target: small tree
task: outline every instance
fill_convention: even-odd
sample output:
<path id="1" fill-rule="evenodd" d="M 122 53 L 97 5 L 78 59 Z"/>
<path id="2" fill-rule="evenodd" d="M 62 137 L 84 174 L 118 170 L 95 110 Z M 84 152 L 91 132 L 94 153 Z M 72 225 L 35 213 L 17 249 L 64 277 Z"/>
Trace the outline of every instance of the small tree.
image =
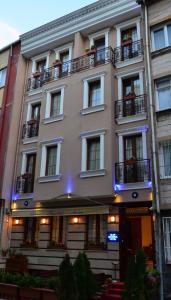
<path id="1" fill-rule="evenodd" d="M 146 264 L 145 255 L 144 251 L 140 249 L 136 252 L 135 256 L 131 256 L 128 265 L 127 273 L 125 283 L 125 290 L 123 294 L 123 299 L 126 300 L 147 300 L 149 299 L 149 295 L 148 290 L 146 284 L 146 274 L 147 276 L 146 269 Z"/>
<path id="2" fill-rule="evenodd" d="M 79 297 L 78 299 L 81 300 L 85 300 L 90 299 L 90 298 L 96 291 L 96 282 L 93 274 L 90 267 L 90 263 L 85 253 L 83 252 L 84 253 L 79 253 L 74 264 L 74 269 L 76 277 L 78 289 Z"/>
<path id="3" fill-rule="evenodd" d="M 76 282 L 76 280 L 72 264 L 71 264 L 69 255 L 67 253 L 59 267 L 59 296 L 60 300 L 77 300 L 78 298 Z"/>

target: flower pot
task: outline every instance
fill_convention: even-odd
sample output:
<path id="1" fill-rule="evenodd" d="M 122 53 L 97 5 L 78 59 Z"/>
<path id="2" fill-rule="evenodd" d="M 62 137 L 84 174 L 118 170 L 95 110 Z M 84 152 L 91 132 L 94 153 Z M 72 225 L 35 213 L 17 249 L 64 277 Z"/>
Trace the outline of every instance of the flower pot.
<path id="1" fill-rule="evenodd" d="M 38 71 L 37 70 L 34 74 L 33 72 L 33 77 L 36 78 L 40 76 L 42 74 Z"/>
<path id="2" fill-rule="evenodd" d="M 58 67 L 62 65 L 62 62 L 59 60 L 55 60 L 53 63 L 53 67 Z"/>
<path id="3" fill-rule="evenodd" d="M 88 56 L 93 55 L 97 54 L 96 53 L 96 49 L 91 49 L 86 52 L 86 53 Z"/>
<path id="4" fill-rule="evenodd" d="M 32 288 L 26 287 L 21 287 L 20 286 L 19 291 L 20 300 L 24 300 L 28 299 L 28 300 L 32 299 L 33 300 L 40 300 L 41 298 L 41 289 Z"/>
<path id="5" fill-rule="evenodd" d="M 123 40 L 122 42 L 122 46 L 126 46 L 131 44 L 132 43 L 132 39 L 130 38 L 126 40 Z"/>

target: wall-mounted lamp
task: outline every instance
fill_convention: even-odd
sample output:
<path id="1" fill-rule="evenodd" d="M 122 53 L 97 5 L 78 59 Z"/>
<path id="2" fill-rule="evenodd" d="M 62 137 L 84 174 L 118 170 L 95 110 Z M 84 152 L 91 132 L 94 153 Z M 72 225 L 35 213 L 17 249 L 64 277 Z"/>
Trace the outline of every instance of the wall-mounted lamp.
<path id="1" fill-rule="evenodd" d="M 73 223 L 76 224 L 80 223 L 79 222 L 79 218 L 78 217 L 74 217 L 73 219 Z"/>
<path id="2" fill-rule="evenodd" d="M 47 218 L 41 218 L 40 223 L 42 225 L 47 225 L 49 223 L 49 219 Z"/>
<path id="3" fill-rule="evenodd" d="M 71 193 L 68 193 L 67 196 L 68 199 L 71 199 Z"/>
<path id="4" fill-rule="evenodd" d="M 115 224 L 119 223 L 119 215 L 111 215 L 110 217 L 109 215 L 108 222 L 111 223 L 115 223 Z"/>
<path id="5" fill-rule="evenodd" d="M 18 218 L 14 218 L 16 219 L 13 219 L 13 225 L 22 225 L 22 219 Z"/>

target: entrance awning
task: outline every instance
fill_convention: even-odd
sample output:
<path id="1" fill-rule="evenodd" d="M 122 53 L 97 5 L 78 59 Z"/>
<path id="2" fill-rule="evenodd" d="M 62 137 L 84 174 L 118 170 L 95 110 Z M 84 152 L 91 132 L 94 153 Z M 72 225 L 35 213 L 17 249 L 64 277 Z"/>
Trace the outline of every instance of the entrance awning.
<path id="1" fill-rule="evenodd" d="M 109 214 L 109 206 L 94 206 L 92 207 L 83 207 L 63 208 L 44 208 L 24 209 L 17 209 L 12 210 L 12 217 L 30 217 L 49 216 L 55 216 L 59 215 L 66 216 L 83 215 L 102 214 Z"/>

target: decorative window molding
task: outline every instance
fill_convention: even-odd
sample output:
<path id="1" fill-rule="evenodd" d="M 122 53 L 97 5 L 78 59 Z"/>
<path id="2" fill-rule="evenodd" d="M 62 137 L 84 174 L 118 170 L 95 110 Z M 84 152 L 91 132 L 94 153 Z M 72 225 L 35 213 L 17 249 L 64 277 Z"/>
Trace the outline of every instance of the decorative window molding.
<path id="1" fill-rule="evenodd" d="M 27 160 L 27 155 L 31 154 L 35 154 L 37 153 L 37 149 L 33 148 L 35 149 L 29 149 L 22 151 L 21 156 L 22 154 L 21 167 L 21 175 L 25 174 L 26 170 Z"/>
<path id="2" fill-rule="evenodd" d="M 164 244 L 165 261 L 167 263 L 171 263 L 171 218 L 169 217 L 163 217 L 163 228 Z"/>
<path id="3" fill-rule="evenodd" d="M 31 59 L 32 61 L 32 72 L 33 74 L 36 70 L 36 63 L 41 60 L 46 59 L 46 64 L 45 68 L 47 69 L 49 66 L 49 64 L 50 52 L 49 51 L 42 54 L 36 56 Z"/>
<path id="4" fill-rule="evenodd" d="M 125 29 L 128 29 L 134 26 L 136 26 L 137 30 L 137 40 L 140 40 L 141 39 L 140 24 L 141 19 L 140 17 L 138 18 L 132 19 L 132 20 L 121 23 L 115 26 L 116 30 L 117 38 L 117 47 L 120 47 L 121 45 L 121 31 Z"/>
<path id="5" fill-rule="evenodd" d="M 42 102 L 40 100 L 36 99 L 28 102 L 27 111 L 26 121 L 29 121 L 31 118 L 32 110 L 32 106 L 35 104 L 39 104 Z"/>
<path id="6" fill-rule="evenodd" d="M 143 155 L 143 159 L 147 159 L 147 134 L 148 126 L 142 126 L 138 127 L 132 128 L 125 130 L 117 131 L 117 133 L 119 141 L 119 152 L 118 150 L 119 156 L 119 163 L 123 162 L 124 160 L 124 137 L 127 136 L 139 134 L 142 134 L 142 144 L 143 148 L 142 151 Z"/>
<path id="7" fill-rule="evenodd" d="M 81 133 L 82 147 L 82 153 L 81 168 L 81 172 L 80 176 L 81 178 L 85 177 L 100 176 L 105 175 L 104 164 L 104 136 L 106 131 L 103 129 L 101 130 L 100 130 L 89 132 Z M 100 151 L 99 158 L 100 158 L 99 169 L 95 170 L 89 170 L 87 169 L 88 157 L 88 140 L 90 140 L 94 138 L 99 138 L 100 147 Z"/>
<path id="8" fill-rule="evenodd" d="M 171 46 L 171 23 L 167 23 L 167 24 L 159 26 L 155 28 L 151 31 L 151 35 L 152 51 L 156 51 L 167 47 Z M 156 40 L 155 42 L 155 34 L 156 34 L 160 32 L 160 34 L 158 36 L 158 41 Z M 158 44 L 157 46 L 157 42 L 159 42 Z"/>
<path id="9" fill-rule="evenodd" d="M 46 98 L 45 115 L 44 124 L 50 123 L 56 121 L 63 120 L 64 115 L 63 115 L 64 97 L 64 88 L 66 87 L 62 86 L 64 87 L 54 88 L 50 90 L 46 91 Z M 54 93 L 58 93 L 59 91 L 60 95 L 60 107 L 59 114 L 58 114 L 55 116 L 51 116 L 50 112 L 51 110 L 51 104 L 52 96 Z"/>
<path id="10" fill-rule="evenodd" d="M 64 138 L 60 137 L 58 138 L 53 140 L 45 141 L 41 142 L 42 148 L 41 154 L 41 158 L 40 175 L 39 182 L 43 182 L 56 181 L 60 180 L 61 177 L 60 172 L 60 160 L 61 150 L 61 146 L 63 139 Z M 46 172 L 47 154 L 47 148 L 50 146 L 56 146 L 56 167 L 55 174 L 51 176 L 46 176 Z"/>
<path id="11" fill-rule="evenodd" d="M 95 112 L 100 110 L 104 110 L 104 92 L 105 82 L 105 74 L 103 73 L 104 74 L 88 77 L 88 78 L 83 80 L 83 108 L 81 111 L 82 114 L 86 114 L 88 111 L 88 113 Z M 93 106 L 89 106 L 89 84 L 98 81 L 96 80 L 100 80 L 100 100 L 98 104 L 98 105 Z"/>
<path id="12" fill-rule="evenodd" d="M 102 30 L 93 34 L 89 35 L 90 47 L 94 45 L 95 40 L 100 38 L 105 37 L 105 48 L 109 47 L 109 31 L 110 29 L 108 28 L 103 30 Z"/>
<path id="13" fill-rule="evenodd" d="M 143 70 L 139 70 L 141 71 L 133 71 L 122 75 L 118 75 L 117 77 L 118 81 L 118 100 L 124 99 L 123 98 L 123 85 L 122 83 L 123 79 L 129 78 L 134 76 L 139 75 L 140 85 L 140 95 L 144 94 L 144 74 Z"/>

